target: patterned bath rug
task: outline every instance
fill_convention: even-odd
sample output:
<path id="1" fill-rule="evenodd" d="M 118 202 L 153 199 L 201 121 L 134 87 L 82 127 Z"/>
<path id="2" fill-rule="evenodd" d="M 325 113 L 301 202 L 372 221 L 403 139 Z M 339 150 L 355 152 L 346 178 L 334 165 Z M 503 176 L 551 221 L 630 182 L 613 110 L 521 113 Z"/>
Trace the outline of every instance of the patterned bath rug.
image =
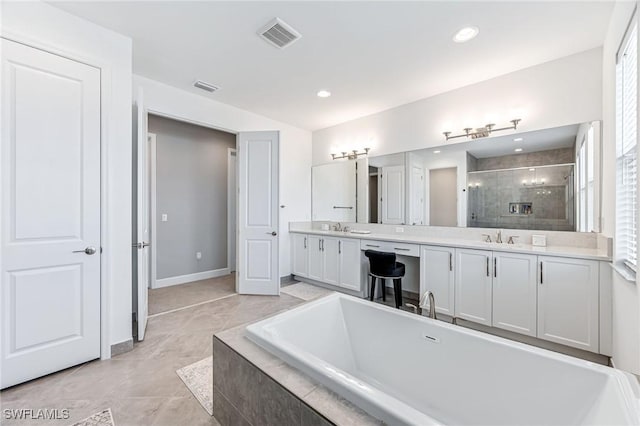
<path id="1" fill-rule="evenodd" d="M 176 372 L 180 378 L 206 411 L 213 417 L 213 357 L 211 356 L 179 369 Z"/>
<path id="2" fill-rule="evenodd" d="M 92 415 L 70 426 L 115 426 L 112 414 L 110 408 L 109 408 L 102 411 Z"/>
<path id="3" fill-rule="evenodd" d="M 315 299 L 326 295 L 332 292 L 326 289 L 305 283 L 296 283 L 281 288 L 281 292 L 300 299 L 307 301 Z"/>

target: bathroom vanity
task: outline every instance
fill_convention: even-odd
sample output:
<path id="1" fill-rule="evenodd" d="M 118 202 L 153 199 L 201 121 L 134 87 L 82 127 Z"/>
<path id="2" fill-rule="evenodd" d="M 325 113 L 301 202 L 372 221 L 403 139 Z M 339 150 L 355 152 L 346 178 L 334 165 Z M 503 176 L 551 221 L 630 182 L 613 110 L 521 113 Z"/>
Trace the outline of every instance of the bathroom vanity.
<path id="1" fill-rule="evenodd" d="M 362 251 L 370 249 L 394 253 L 409 262 L 414 258 L 419 270 L 417 279 L 421 295 L 427 290 L 434 292 L 437 314 L 447 320 L 460 319 L 486 327 L 559 344 L 606 356 L 610 356 L 611 322 L 611 285 L 605 273 L 611 258 L 602 240 L 597 248 L 598 236 L 572 233 L 574 240 L 588 239 L 592 248 L 557 245 L 537 247 L 526 244 L 489 243 L 482 241 L 481 230 L 469 230 L 463 235 L 460 228 L 451 228 L 449 238 L 445 229 L 440 228 L 437 235 L 430 235 L 427 227 L 404 227 L 402 234 L 390 233 L 384 226 L 349 224 L 356 227 L 373 229 L 370 234 L 319 230 L 318 223 L 293 223 L 289 226 L 292 237 L 292 274 L 302 281 L 324 286 L 360 297 L 368 297 L 367 273 L 368 265 Z M 403 281 L 403 288 L 412 288 L 411 283 Z"/>

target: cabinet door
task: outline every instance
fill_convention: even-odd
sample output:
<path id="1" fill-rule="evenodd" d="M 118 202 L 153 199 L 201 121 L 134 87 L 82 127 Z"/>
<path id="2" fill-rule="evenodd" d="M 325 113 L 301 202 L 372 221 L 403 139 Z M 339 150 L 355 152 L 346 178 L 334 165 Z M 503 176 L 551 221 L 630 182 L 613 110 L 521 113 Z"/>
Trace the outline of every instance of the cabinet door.
<path id="1" fill-rule="evenodd" d="M 420 254 L 421 263 L 420 276 L 420 296 L 427 290 L 431 291 L 434 295 L 436 307 L 436 312 L 452 316 L 455 314 L 454 306 L 455 308 L 454 273 L 453 268 L 455 249 L 447 247 L 426 246 L 422 246 Z"/>
<path id="2" fill-rule="evenodd" d="M 493 320 L 491 324 L 495 327 L 535 337 L 536 333 L 537 301 L 537 286 L 536 282 L 537 270 L 537 256 L 522 254 L 493 252 Z"/>
<path id="3" fill-rule="evenodd" d="M 322 237 L 322 254 L 323 260 L 322 277 L 322 281 L 328 284 L 337 285 L 339 284 L 339 239 L 331 237 Z"/>
<path id="4" fill-rule="evenodd" d="M 293 275 L 304 277 L 308 277 L 308 267 L 309 257 L 307 252 L 308 244 L 308 236 L 301 234 L 292 234 L 292 271 Z"/>
<path id="5" fill-rule="evenodd" d="M 360 275 L 361 267 L 361 260 L 360 241 L 356 239 L 340 239 L 338 243 L 339 245 L 339 285 L 347 289 L 355 291 L 361 291 L 361 279 Z"/>
<path id="6" fill-rule="evenodd" d="M 323 268 L 322 237 L 314 235 L 309 235 L 307 239 L 308 265 L 308 278 L 316 280 L 322 281 L 323 277 Z"/>
<path id="7" fill-rule="evenodd" d="M 539 256 L 538 305 L 538 337 L 543 339 L 594 352 L 598 352 L 599 346 L 598 296 L 599 292 L 599 263 L 595 261 L 544 256 Z"/>
<path id="8" fill-rule="evenodd" d="M 486 325 L 491 327 L 492 315 L 492 252 L 482 250 L 456 249 L 455 288 L 455 309 L 456 317 Z"/>

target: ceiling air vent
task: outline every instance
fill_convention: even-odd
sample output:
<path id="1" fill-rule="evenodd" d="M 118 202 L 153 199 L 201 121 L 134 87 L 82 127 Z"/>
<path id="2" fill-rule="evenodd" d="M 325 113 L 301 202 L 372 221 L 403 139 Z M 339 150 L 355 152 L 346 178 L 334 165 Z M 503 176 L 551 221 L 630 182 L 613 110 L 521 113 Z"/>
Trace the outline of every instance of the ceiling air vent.
<path id="1" fill-rule="evenodd" d="M 214 85 L 200 80 L 198 80 L 193 83 L 194 88 L 195 87 L 204 90 L 211 93 L 220 90 L 220 87 Z"/>
<path id="2" fill-rule="evenodd" d="M 281 49 L 282 49 L 292 44 L 300 38 L 301 38 L 301 34 L 279 18 L 276 18 L 271 21 L 258 32 L 259 36 L 269 43 Z"/>

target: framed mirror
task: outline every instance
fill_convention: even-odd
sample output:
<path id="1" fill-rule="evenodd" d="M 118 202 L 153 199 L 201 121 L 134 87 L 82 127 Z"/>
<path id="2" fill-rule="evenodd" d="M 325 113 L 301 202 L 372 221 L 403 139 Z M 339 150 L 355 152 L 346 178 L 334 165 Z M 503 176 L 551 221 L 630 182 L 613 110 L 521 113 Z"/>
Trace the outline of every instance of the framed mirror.
<path id="1" fill-rule="evenodd" d="M 373 223 L 542 230 L 596 232 L 600 231 L 601 153 L 601 122 L 595 121 L 534 131 L 508 134 L 381 156 L 368 157 L 368 164 L 362 160 L 344 162 L 313 167 L 313 219 Z M 348 192 L 349 204 L 356 208 L 348 214 L 338 214 L 333 207 L 347 199 L 343 192 Z M 333 192 L 336 201 L 325 200 L 319 193 Z"/>

